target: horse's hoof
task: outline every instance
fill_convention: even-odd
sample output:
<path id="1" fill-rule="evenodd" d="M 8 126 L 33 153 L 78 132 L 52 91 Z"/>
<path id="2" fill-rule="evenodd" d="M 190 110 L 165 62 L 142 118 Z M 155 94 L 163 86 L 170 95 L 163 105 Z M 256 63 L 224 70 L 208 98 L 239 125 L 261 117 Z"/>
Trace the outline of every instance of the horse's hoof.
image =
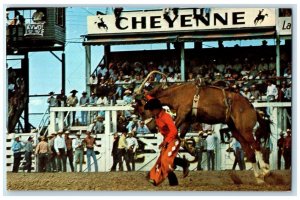
<path id="1" fill-rule="evenodd" d="M 264 177 L 268 177 L 270 174 L 270 170 L 264 169 L 263 170 L 263 175 Z"/>

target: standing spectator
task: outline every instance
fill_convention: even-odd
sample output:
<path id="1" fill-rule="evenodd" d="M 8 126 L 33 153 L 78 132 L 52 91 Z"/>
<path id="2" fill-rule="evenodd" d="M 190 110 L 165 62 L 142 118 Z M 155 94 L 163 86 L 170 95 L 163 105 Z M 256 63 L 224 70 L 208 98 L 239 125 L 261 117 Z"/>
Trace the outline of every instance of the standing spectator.
<path id="1" fill-rule="evenodd" d="M 238 140 L 234 139 L 233 143 L 233 147 L 234 151 L 235 159 L 232 170 L 236 170 L 235 169 L 237 163 L 238 165 L 240 169 L 240 170 L 244 170 L 246 169 L 245 165 L 244 156 L 244 152 L 241 146 L 241 145 Z"/>
<path id="2" fill-rule="evenodd" d="M 215 145 L 216 141 L 216 136 L 213 135 L 212 131 L 208 131 L 207 133 L 208 135 L 206 139 L 207 143 L 207 162 L 208 170 L 215 170 L 215 153 L 216 143 Z"/>
<path id="3" fill-rule="evenodd" d="M 119 138 L 120 138 L 117 132 L 115 133 L 114 134 L 114 140 L 111 154 L 113 158 L 113 164 L 111 168 L 111 171 L 116 171 L 116 167 L 118 163 L 119 165 L 119 161 L 118 146 Z M 119 166 L 119 171 L 120 169 L 120 164 Z"/>
<path id="4" fill-rule="evenodd" d="M 290 169 L 291 165 L 291 157 L 292 143 L 291 139 L 292 141 L 291 134 L 291 129 L 287 129 L 287 136 L 285 137 L 284 146 L 283 155 L 285 162 L 285 169 Z"/>
<path id="5" fill-rule="evenodd" d="M 21 160 L 21 151 L 23 147 L 23 146 L 20 140 L 20 136 L 16 136 L 14 141 L 12 145 L 12 149 L 14 157 L 13 169 L 12 173 L 13 172 L 17 173 L 18 172 Z"/>
<path id="6" fill-rule="evenodd" d="M 76 93 L 79 91 L 75 90 L 71 90 L 73 91 L 69 92 L 73 94 L 71 95 L 67 98 L 67 105 L 70 107 L 76 107 L 76 106 L 78 103 L 78 99 L 76 95 Z M 76 111 L 72 111 L 70 114 L 70 115 L 68 119 L 69 126 L 70 124 L 71 126 L 70 122 L 71 114 L 72 112 L 72 126 L 76 125 L 75 124 L 75 121 Z"/>
<path id="7" fill-rule="evenodd" d="M 94 151 L 94 146 L 96 143 L 96 139 L 91 136 L 91 132 L 89 131 L 86 132 L 87 135 L 83 142 L 86 144 L 87 152 L 86 150 L 87 162 L 88 168 L 88 172 L 91 172 L 91 156 L 93 159 L 95 168 L 95 172 L 98 172 L 98 165 L 95 152 Z"/>
<path id="8" fill-rule="evenodd" d="M 267 102 L 271 102 L 278 98 L 278 91 L 276 85 L 274 85 L 269 79 L 267 82 L 268 87 L 267 85 L 267 93 L 266 91 L 267 98 Z M 266 111 L 268 116 L 272 116 L 271 115 L 270 107 L 267 107 Z"/>
<path id="9" fill-rule="evenodd" d="M 281 132 L 280 134 L 280 138 L 277 141 L 278 152 L 277 153 L 277 169 L 280 170 L 281 168 L 281 159 L 283 154 L 284 144 L 284 133 Z"/>
<path id="10" fill-rule="evenodd" d="M 80 166 L 79 171 L 80 172 L 82 172 L 83 156 L 83 143 L 81 137 L 80 139 L 81 134 L 79 133 L 80 132 L 76 133 L 76 140 L 75 138 L 72 142 L 72 145 L 75 150 L 74 162 L 75 168 L 75 172 L 77 172 L 77 164 L 79 163 Z"/>
<path id="11" fill-rule="evenodd" d="M 117 99 L 121 99 L 122 97 L 123 89 L 122 85 L 124 82 L 124 81 L 121 75 L 119 75 L 118 78 L 115 83 L 117 87 L 116 92 L 115 94 Z"/>
<path id="12" fill-rule="evenodd" d="M 263 159 L 265 162 L 265 163 L 269 164 L 269 161 L 270 155 L 273 149 L 273 144 L 270 138 L 269 138 L 265 140 L 263 139 L 265 138 L 261 138 L 261 150 L 263 158 Z"/>
<path id="13" fill-rule="evenodd" d="M 64 90 L 61 90 L 61 93 L 57 95 L 56 100 L 57 98 L 57 106 L 59 107 L 63 107 L 67 106 L 67 97 L 64 92 Z M 67 115 L 68 112 L 67 111 L 65 112 L 60 112 L 60 117 L 63 118 Z"/>
<path id="14" fill-rule="evenodd" d="M 48 144 L 48 145 L 50 149 L 49 158 L 49 163 L 48 161 L 49 165 L 48 165 L 49 167 L 49 171 L 52 172 L 50 171 L 54 172 L 57 172 L 57 154 L 54 147 L 54 143 L 57 133 L 52 133 L 52 134 L 48 136 L 49 141 Z"/>
<path id="15" fill-rule="evenodd" d="M 134 171 L 135 171 L 135 155 L 136 151 L 138 148 L 139 147 L 137 139 L 134 137 L 132 132 L 128 133 L 128 138 L 127 136 L 126 141 L 128 146 L 127 149 L 127 154 L 129 162 L 130 164 L 131 162 L 132 166 L 131 170 Z"/>
<path id="16" fill-rule="evenodd" d="M 127 171 L 131 171 L 131 169 L 127 154 L 126 154 L 128 146 L 126 139 L 127 134 L 126 130 L 123 130 L 122 133 L 121 137 L 119 138 L 118 145 L 118 153 L 119 159 L 118 157 L 119 165 L 119 170 L 122 171 L 123 171 L 123 160 L 124 158 L 127 167 Z"/>
<path id="17" fill-rule="evenodd" d="M 38 159 L 38 172 L 46 172 L 47 168 L 48 161 L 48 157 L 50 152 L 50 149 L 47 142 L 46 143 L 46 139 L 43 135 L 41 138 L 41 140 L 38 144 L 35 150 L 35 154 L 37 155 Z"/>
<path id="18" fill-rule="evenodd" d="M 156 186 L 163 182 L 164 179 L 168 177 L 170 186 L 178 185 L 178 180 L 174 171 L 177 165 L 181 166 L 183 169 L 183 176 L 184 178 L 188 175 L 189 171 L 189 164 L 187 160 L 182 158 L 176 157 L 178 153 L 180 146 L 180 141 L 178 136 L 178 132 L 174 122 L 171 116 L 167 113 L 165 111 L 162 107 L 161 103 L 158 99 L 154 98 L 148 101 L 144 106 L 145 110 L 150 110 L 151 114 L 155 117 L 155 121 L 159 131 L 163 136 L 163 142 L 159 146 L 161 150 L 159 157 L 155 164 L 149 173 L 149 180 L 152 184 Z"/>
<path id="19" fill-rule="evenodd" d="M 93 94 L 94 93 L 96 92 L 97 82 L 98 84 L 98 79 L 95 74 L 92 74 L 90 77 L 89 82 L 90 86 L 90 90 Z"/>
<path id="20" fill-rule="evenodd" d="M 201 168 L 202 160 L 202 156 L 204 151 L 206 151 L 207 145 L 206 140 L 207 134 L 202 131 L 200 131 L 199 135 L 199 139 L 195 146 L 198 159 L 197 170 L 200 171 L 198 170 L 203 170 L 202 166 Z"/>
<path id="21" fill-rule="evenodd" d="M 67 98 L 63 90 L 61 90 L 61 93 L 57 95 L 56 100 L 57 98 L 57 103 L 58 107 L 64 107 L 68 104 L 66 104 Z"/>
<path id="22" fill-rule="evenodd" d="M 54 147 L 55 151 L 57 154 L 57 170 L 61 172 L 61 171 L 66 172 L 66 149 L 67 151 L 65 140 L 62 136 L 63 132 L 63 130 L 59 130 L 58 133 L 58 134 L 54 141 Z"/>
<path id="23" fill-rule="evenodd" d="M 47 99 L 47 103 L 49 104 L 48 110 L 49 108 L 49 113 L 50 111 L 50 107 L 53 107 L 57 106 L 57 100 L 54 96 L 54 92 L 50 92 L 49 95 L 51 96 Z"/>
<path id="24" fill-rule="evenodd" d="M 102 116 L 97 116 L 96 119 L 95 128 L 94 126 L 95 134 L 100 134 L 104 133 L 104 122 L 103 124 L 104 117 Z"/>
<path id="25" fill-rule="evenodd" d="M 69 136 L 69 131 L 66 131 L 65 134 L 65 141 L 66 145 L 67 153 L 66 155 L 69 160 L 70 168 L 71 166 L 71 171 L 74 172 L 74 168 L 73 161 L 74 160 L 73 151 L 72 140 Z"/>
<path id="26" fill-rule="evenodd" d="M 28 173 L 32 172 L 31 171 L 32 161 L 33 145 L 33 138 L 30 136 L 25 144 L 24 148 L 25 152 L 25 158 L 26 164 L 25 162 L 24 170 L 27 170 Z"/>
<path id="27" fill-rule="evenodd" d="M 150 132 L 149 128 L 146 126 L 144 121 L 142 120 L 143 121 L 139 121 L 141 122 L 137 124 L 139 125 L 132 130 L 136 135 L 142 135 L 149 134 Z"/>
<path id="28" fill-rule="evenodd" d="M 80 106 L 84 107 L 88 105 L 89 103 L 89 98 L 87 96 L 87 92 L 83 91 L 85 92 L 82 92 L 82 97 L 80 97 L 79 104 Z M 86 111 L 81 111 L 81 121 L 82 125 L 87 125 L 87 116 L 88 112 Z"/>

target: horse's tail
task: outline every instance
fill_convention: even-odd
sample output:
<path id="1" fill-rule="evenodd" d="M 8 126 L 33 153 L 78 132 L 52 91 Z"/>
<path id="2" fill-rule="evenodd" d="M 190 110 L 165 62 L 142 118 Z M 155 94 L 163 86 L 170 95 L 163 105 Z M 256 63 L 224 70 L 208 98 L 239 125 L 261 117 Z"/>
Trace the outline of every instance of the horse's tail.
<path id="1" fill-rule="evenodd" d="M 264 141 L 268 141 L 271 135 L 271 123 L 272 123 L 269 118 L 265 118 L 259 114 L 260 113 L 256 111 L 257 118 L 259 125 L 259 126 L 255 132 L 255 134 L 257 141 L 260 141 L 261 137 L 262 139 L 263 137 Z"/>

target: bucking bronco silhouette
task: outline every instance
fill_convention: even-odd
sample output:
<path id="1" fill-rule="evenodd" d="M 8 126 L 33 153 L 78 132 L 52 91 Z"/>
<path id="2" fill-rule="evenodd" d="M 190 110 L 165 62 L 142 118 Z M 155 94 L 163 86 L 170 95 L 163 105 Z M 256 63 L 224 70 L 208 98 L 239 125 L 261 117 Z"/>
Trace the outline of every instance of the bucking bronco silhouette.
<path id="1" fill-rule="evenodd" d="M 98 17 L 100 20 L 100 22 L 95 22 L 95 25 L 96 23 L 99 29 L 103 28 L 107 30 L 108 30 L 108 28 L 104 21 L 103 22 L 103 18 Z"/>
<path id="2" fill-rule="evenodd" d="M 263 9 L 258 11 L 260 12 L 259 13 L 257 17 L 255 18 L 254 23 L 256 26 L 258 22 L 261 21 L 260 23 L 262 23 L 263 22 L 265 17 L 269 15 L 267 14 L 262 15 L 262 12 L 265 10 Z"/>

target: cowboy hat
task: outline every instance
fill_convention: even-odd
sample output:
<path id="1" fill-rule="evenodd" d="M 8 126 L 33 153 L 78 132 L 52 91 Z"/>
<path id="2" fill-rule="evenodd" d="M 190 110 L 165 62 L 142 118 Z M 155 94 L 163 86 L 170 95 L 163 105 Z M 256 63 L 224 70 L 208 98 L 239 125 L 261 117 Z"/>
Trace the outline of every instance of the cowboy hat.
<path id="1" fill-rule="evenodd" d="M 159 99 L 155 98 L 151 99 L 145 104 L 144 109 L 147 110 L 161 109 L 162 107 L 162 105 Z"/>
<path id="2" fill-rule="evenodd" d="M 79 91 L 75 90 L 73 90 L 69 93 L 77 93 Z"/>
<path id="3" fill-rule="evenodd" d="M 131 94 L 131 91 L 129 90 L 125 90 L 124 94 Z"/>
<path id="4" fill-rule="evenodd" d="M 54 95 L 54 92 L 52 91 L 48 93 L 50 94 L 48 95 Z"/>
<path id="5" fill-rule="evenodd" d="M 63 132 L 63 130 L 61 129 L 56 133 L 58 134 L 62 134 Z"/>
<path id="6" fill-rule="evenodd" d="M 82 94 L 87 94 L 87 92 L 85 91 L 83 91 Z"/>

